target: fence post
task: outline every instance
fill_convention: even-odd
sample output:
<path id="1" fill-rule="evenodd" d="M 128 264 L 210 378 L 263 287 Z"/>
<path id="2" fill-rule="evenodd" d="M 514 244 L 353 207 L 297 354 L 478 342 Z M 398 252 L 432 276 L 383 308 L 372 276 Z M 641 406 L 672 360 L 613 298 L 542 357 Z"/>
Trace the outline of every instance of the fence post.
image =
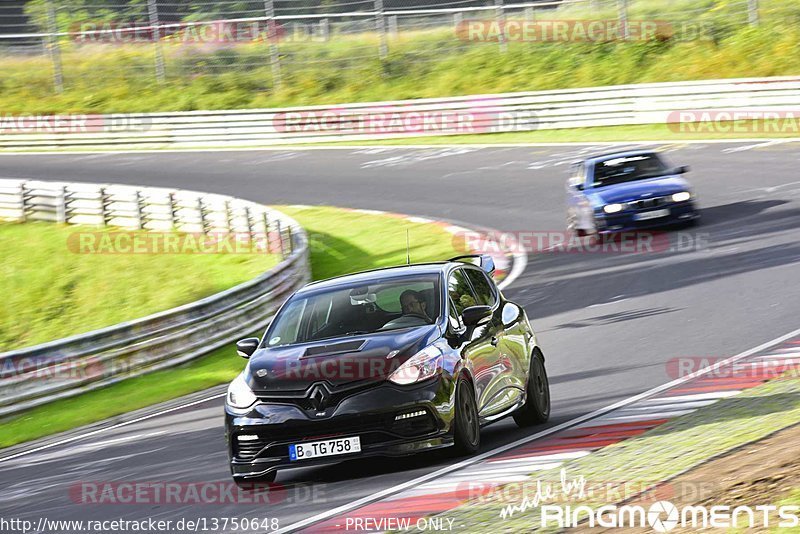
<path id="1" fill-rule="evenodd" d="M 62 94 L 64 89 L 63 80 L 63 74 L 60 50 L 57 33 L 58 32 L 55 8 L 52 0 L 48 0 L 47 5 L 47 24 L 48 28 L 47 47 L 48 53 L 52 62 L 54 86 L 56 92 Z"/>
<path id="2" fill-rule="evenodd" d="M 388 34 L 395 38 L 398 34 L 398 18 L 396 15 L 388 16 Z"/>
<path id="3" fill-rule="evenodd" d="M 453 24 L 456 31 L 458 31 L 458 30 L 464 19 L 464 16 L 462 12 L 457 12 L 453 14 Z"/>
<path id="4" fill-rule="evenodd" d="M 148 11 L 150 24 L 153 31 L 154 44 L 155 64 L 156 79 L 158 83 L 164 83 L 166 78 L 163 51 L 160 39 L 161 35 L 157 5 L 155 0 L 148 0 Z"/>
<path id="5" fill-rule="evenodd" d="M 628 40 L 630 36 L 630 32 L 628 24 L 628 4 L 627 0 L 617 0 L 618 4 L 618 20 L 621 27 L 624 39 Z"/>
<path id="6" fill-rule="evenodd" d="M 267 28 L 267 37 L 269 50 L 271 70 L 274 88 L 280 88 L 282 84 L 282 79 L 278 43 L 279 35 L 277 25 L 275 18 L 274 4 L 274 0 L 264 0 L 264 5 Z"/>
<path id="7" fill-rule="evenodd" d="M 757 26 L 759 23 L 759 0 L 748 0 L 748 21 L 751 26 Z"/>
<path id="8" fill-rule="evenodd" d="M 269 224 L 268 214 L 267 211 L 262 211 L 262 218 L 264 227 L 265 243 L 267 253 L 271 253 L 270 247 Z"/>
<path id="9" fill-rule="evenodd" d="M 531 21 L 535 21 L 536 19 L 535 9 L 532 7 L 528 7 L 524 9 L 524 19 L 527 20 Z"/>
<path id="10" fill-rule="evenodd" d="M 498 40 L 500 47 L 501 52 L 507 52 L 507 44 L 504 33 L 505 29 L 505 16 L 503 0 L 495 0 L 495 4 L 496 10 L 495 16 L 498 26 L 499 31 L 498 36 Z"/>
<path id="11" fill-rule="evenodd" d="M 330 26 L 329 19 L 325 18 L 319 22 L 319 37 L 322 42 L 327 42 L 330 38 Z"/>
<path id="12" fill-rule="evenodd" d="M 376 29 L 379 35 L 380 42 L 379 49 L 379 56 L 382 61 L 388 56 L 387 31 L 384 13 L 384 7 L 383 0 L 374 0 L 374 4 Z"/>
<path id="13" fill-rule="evenodd" d="M 284 251 L 283 234 L 280 219 L 276 219 L 275 223 L 277 230 L 277 235 L 280 248 L 280 253 L 282 258 L 287 257 Z"/>

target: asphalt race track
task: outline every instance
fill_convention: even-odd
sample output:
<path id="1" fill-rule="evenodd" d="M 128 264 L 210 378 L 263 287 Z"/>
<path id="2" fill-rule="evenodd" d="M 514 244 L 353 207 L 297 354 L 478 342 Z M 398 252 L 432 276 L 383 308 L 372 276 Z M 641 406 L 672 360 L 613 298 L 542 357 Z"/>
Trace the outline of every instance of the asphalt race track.
<path id="1" fill-rule="evenodd" d="M 542 252 L 530 255 L 526 271 L 504 293 L 525 306 L 545 351 L 553 396 L 553 425 L 670 381 L 666 363 L 674 357 L 728 357 L 800 327 L 800 240 L 800 143 L 751 143 L 664 145 L 672 164 L 688 164 L 704 218 L 697 228 L 683 230 L 696 244 L 683 250 L 635 254 Z M 564 183 L 569 163 L 586 154 L 607 151 L 601 146 L 563 146 L 559 147 L 431 148 L 391 148 L 116 154 L 0 155 L 0 177 L 141 184 L 225 193 L 270 204 L 324 204 L 391 211 L 454 220 L 511 231 L 562 231 L 564 227 Z M 278 517 L 281 527 L 452 464 L 446 454 L 432 453 L 405 459 L 354 460 L 334 466 L 283 471 L 277 476 L 286 491 L 272 504 L 75 504 L 74 493 L 82 482 L 229 481 L 219 398 L 195 406 L 0 464 L 0 515 L 35 519 L 185 519 L 235 517 Z M 509 419 L 483 430 L 483 452 L 526 435 Z"/>

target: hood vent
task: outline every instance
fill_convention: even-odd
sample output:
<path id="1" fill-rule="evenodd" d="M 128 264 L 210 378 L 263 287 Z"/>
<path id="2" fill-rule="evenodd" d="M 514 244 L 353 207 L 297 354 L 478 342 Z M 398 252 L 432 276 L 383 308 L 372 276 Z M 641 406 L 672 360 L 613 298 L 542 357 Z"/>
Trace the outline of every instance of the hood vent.
<path id="1" fill-rule="evenodd" d="M 320 345 L 307 348 L 302 357 L 311 357 L 323 355 L 330 355 L 351 352 L 357 352 L 361 350 L 367 342 L 364 340 L 353 340 L 355 341 L 350 341 L 325 345 Z"/>

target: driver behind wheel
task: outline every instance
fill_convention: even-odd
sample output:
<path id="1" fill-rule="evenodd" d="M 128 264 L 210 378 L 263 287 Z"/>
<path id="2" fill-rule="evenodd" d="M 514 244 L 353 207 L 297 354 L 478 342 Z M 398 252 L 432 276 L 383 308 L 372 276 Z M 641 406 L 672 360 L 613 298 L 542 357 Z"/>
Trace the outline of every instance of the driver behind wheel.
<path id="1" fill-rule="evenodd" d="M 427 313 L 427 303 L 421 293 L 413 290 L 406 290 L 400 295 L 400 300 L 402 315 L 415 315 L 430 321 L 430 318 Z"/>

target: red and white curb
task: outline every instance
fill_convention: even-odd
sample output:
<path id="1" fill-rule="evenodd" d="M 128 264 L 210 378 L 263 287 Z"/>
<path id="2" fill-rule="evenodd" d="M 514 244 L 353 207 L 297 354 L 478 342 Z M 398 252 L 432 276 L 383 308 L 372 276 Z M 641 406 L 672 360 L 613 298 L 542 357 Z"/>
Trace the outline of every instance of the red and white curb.
<path id="1" fill-rule="evenodd" d="M 377 498 L 362 499 L 363 505 L 346 506 L 286 527 L 281 531 L 325 532 L 345 530 L 365 532 L 373 532 L 382 530 L 354 529 L 353 525 L 397 524 L 399 520 L 413 523 L 423 517 L 446 512 L 466 503 L 468 499 L 488 494 L 501 485 L 528 480 L 528 475 L 534 472 L 558 467 L 566 461 L 585 456 L 605 447 L 639 435 L 672 419 L 759 385 L 775 378 L 775 367 L 786 370 L 800 368 L 800 329 L 789 334 L 689 375 L 604 409 L 479 456 L 476 462 L 465 461 L 451 467 L 402 485 L 398 491 L 386 490 Z M 753 364 L 743 376 L 725 370 L 734 365 Z"/>
<path id="2" fill-rule="evenodd" d="M 527 262 L 527 255 L 521 252 L 482 252 L 475 249 L 466 248 L 469 240 L 464 239 L 464 254 L 489 254 L 494 261 L 496 269 L 494 276 L 501 290 L 506 288 L 524 272 Z M 404 220 L 416 224 L 434 224 L 453 236 L 454 241 L 460 236 L 473 235 L 477 233 L 499 233 L 497 230 L 483 227 L 477 228 L 473 226 L 468 227 L 464 224 L 418 216 L 378 210 L 345 208 L 338 208 L 351 212 L 382 216 Z M 293 205 L 289 207 L 300 209 L 312 209 L 316 206 L 304 205 Z"/>

